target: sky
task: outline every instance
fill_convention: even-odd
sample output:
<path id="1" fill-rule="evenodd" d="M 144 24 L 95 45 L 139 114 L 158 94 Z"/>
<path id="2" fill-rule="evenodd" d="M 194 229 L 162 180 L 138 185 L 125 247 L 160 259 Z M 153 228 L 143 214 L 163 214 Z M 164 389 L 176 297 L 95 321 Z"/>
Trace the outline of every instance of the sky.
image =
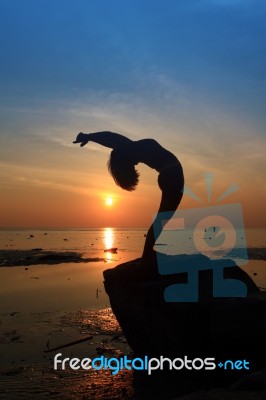
<path id="1" fill-rule="evenodd" d="M 181 209 L 241 203 L 246 227 L 266 227 L 265 206 L 266 200 L 265 177 L 266 167 L 265 154 L 266 118 L 265 114 L 266 62 L 266 4 L 264 0 L 26 0 L 0 0 L 0 190 L 0 227 L 148 227 L 158 207 L 161 194 L 157 184 L 157 173 L 144 165 L 139 166 L 140 182 L 136 191 L 127 192 L 116 186 L 106 168 L 109 150 L 93 143 L 82 148 L 72 143 L 78 132 L 93 132 L 106 130 L 121 133 L 133 140 L 153 138 L 179 158 L 184 170 L 186 187 L 202 199 L 201 203 L 184 193 Z M 205 173 L 213 174 L 213 185 L 210 199 L 206 193 Z M 215 201 L 234 183 L 239 189 L 219 202 Z M 113 204 L 108 206 L 105 202 L 106 197 L 113 198 Z"/>

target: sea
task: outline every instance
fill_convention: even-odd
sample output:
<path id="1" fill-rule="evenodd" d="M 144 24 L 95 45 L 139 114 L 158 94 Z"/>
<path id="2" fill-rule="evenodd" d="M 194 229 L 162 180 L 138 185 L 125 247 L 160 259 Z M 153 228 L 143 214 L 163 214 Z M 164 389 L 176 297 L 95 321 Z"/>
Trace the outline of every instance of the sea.
<path id="1" fill-rule="evenodd" d="M 146 229 L 120 229 L 107 227 L 98 229 L 90 228 L 66 229 L 8 229 L 0 231 L 0 250 L 30 250 L 34 248 L 40 248 L 46 251 L 69 252 L 76 252 L 81 253 L 86 257 L 103 257 L 108 249 L 117 248 L 121 256 L 127 257 L 128 253 L 134 253 L 138 256 L 141 256 L 141 252 L 144 245 Z"/>
<path id="2" fill-rule="evenodd" d="M 116 248 L 120 255 L 124 257 L 131 253 L 141 256 L 147 230 L 143 228 L 118 228 L 107 227 L 103 228 L 49 229 L 8 229 L 0 230 L 0 250 L 30 250 L 34 248 L 40 248 L 47 251 L 57 251 L 64 252 L 73 251 L 81 253 L 88 257 L 101 257 L 107 249 Z M 185 229 L 180 231 L 170 229 L 164 233 L 158 238 L 156 250 L 167 254 L 166 248 L 174 250 L 176 254 L 193 253 L 196 248 L 195 243 L 197 239 L 209 241 L 217 235 L 217 231 Z M 249 248 L 260 250 L 266 248 L 266 229 L 257 229 L 253 228 L 236 232 L 236 236 L 239 240 L 236 247 Z M 163 249 L 158 246 L 165 246 Z M 226 231 L 223 235 L 227 236 Z"/>
<path id="3" fill-rule="evenodd" d="M 147 231 L 146 229 L 122 229 L 107 227 L 98 229 L 91 228 L 69 229 L 7 229 L 0 231 L 0 299 L 10 307 L 29 309 L 62 309 L 69 310 L 99 306 L 104 307 L 110 303 L 104 289 L 103 278 L 103 270 L 113 268 L 122 263 L 141 257 Z M 259 288 L 266 290 L 266 229 L 249 229 L 236 232 L 234 236 L 226 231 L 219 235 L 216 229 L 205 229 L 196 231 L 191 229 L 177 230 L 168 229 L 164 231 L 157 240 L 155 248 L 158 253 L 169 254 L 192 254 L 200 249 L 205 255 L 215 259 L 223 257 L 233 259 L 252 278 Z M 65 262 L 61 260 L 54 265 L 50 263 L 38 265 L 20 266 L 10 266 L 9 259 L 19 250 L 27 252 L 36 249 L 42 252 L 50 251 L 62 254 L 74 252 L 80 254 L 87 262 Z M 221 238 L 232 247 L 231 252 L 223 248 L 217 252 L 216 248 L 220 246 Z M 33 301 L 37 289 L 39 294 L 37 302 Z M 231 238 L 228 243 L 227 237 Z"/>

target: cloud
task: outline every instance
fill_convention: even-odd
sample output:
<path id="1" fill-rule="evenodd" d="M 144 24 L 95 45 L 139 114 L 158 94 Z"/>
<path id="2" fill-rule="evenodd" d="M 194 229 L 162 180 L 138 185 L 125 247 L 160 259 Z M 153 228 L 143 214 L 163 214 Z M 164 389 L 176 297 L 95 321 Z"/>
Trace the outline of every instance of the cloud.
<path id="1" fill-rule="evenodd" d="M 15 188 L 19 191 L 26 187 L 45 188 L 48 190 L 52 190 L 77 193 L 88 196 L 98 195 L 99 190 L 106 190 L 107 186 L 106 183 L 106 179 L 100 179 L 100 175 L 99 173 L 76 171 L 74 169 L 71 175 L 67 174 L 62 166 L 57 170 L 47 167 L 38 166 L 34 167 L 23 165 L 8 163 L 0 163 L 0 184 L 3 189 Z"/>

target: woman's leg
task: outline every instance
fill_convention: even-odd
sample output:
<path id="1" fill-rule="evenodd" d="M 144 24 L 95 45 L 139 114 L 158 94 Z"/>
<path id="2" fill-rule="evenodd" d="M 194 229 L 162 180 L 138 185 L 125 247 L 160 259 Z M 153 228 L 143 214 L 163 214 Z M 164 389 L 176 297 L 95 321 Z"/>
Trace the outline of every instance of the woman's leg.
<path id="1" fill-rule="evenodd" d="M 163 212 L 169 212 L 168 216 L 170 219 L 175 212 L 181 200 L 183 195 L 184 179 L 182 167 L 180 163 L 165 169 L 159 174 L 158 179 L 158 185 L 162 191 L 162 195 L 161 202 L 159 208 L 158 213 L 153 223 L 148 230 L 142 257 L 145 258 L 149 258 L 154 257 L 156 253 L 153 248 L 155 243 L 163 229 L 162 222 L 162 216 L 159 214 Z M 156 227 L 156 232 L 154 232 L 154 227 Z"/>
<path id="2" fill-rule="evenodd" d="M 152 258 L 157 254 L 153 248 L 156 241 L 160 235 L 163 229 L 162 220 L 162 216 L 159 214 L 163 212 L 168 212 L 168 218 L 172 217 L 181 201 L 183 195 L 182 191 L 174 195 L 170 195 L 162 191 L 162 197 L 159 209 L 156 217 L 153 223 L 148 230 L 144 247 L 142 258 Z M 156 231 L 154 228 L 156 225 Z"/>

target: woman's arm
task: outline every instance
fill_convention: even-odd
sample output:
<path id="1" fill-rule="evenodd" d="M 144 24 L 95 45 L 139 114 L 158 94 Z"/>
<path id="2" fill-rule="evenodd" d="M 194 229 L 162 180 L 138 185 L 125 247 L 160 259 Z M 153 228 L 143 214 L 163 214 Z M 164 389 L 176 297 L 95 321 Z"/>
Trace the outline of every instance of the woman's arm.
<path id="1" fill-rule="evenodd" d="M 90 141 L 92 141 L 99 144 L 113 149 L 118 146 L 132 142 L 131 140 L 124 136 L 120 134 L 107 131 L 103 131 L 101 132 L 89 133 L 87 134 L 83 133 L 79 133 L 76 139 L 73 143 L 81 143 L 80 146 L 82 147 L 88 143 Z"/>

